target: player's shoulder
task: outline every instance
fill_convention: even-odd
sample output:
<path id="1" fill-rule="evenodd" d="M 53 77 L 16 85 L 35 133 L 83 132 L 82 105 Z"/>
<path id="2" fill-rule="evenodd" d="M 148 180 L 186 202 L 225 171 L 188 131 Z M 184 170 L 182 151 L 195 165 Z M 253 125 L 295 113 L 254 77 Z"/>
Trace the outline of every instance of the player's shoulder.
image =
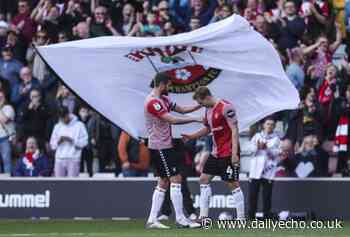
<path id="1" fill-rule="evenodd" d="M 233 102 L 232 104 L 230 101 L 223 99 L 221 99 L 221 104 L 222 102 L 224 106 L 233 106 Z"/>
<path id="2" fill-rule="evenodd" d="M 221 101 L 223 105 L 223 111 L 224 115 L 230 118 L 234 118 L 236 116 L 236 112 L 235 108 L 232 103 L 226 100 L 221 100 Z"/>
<path id="3" fill-rule="evenodd" d="M 147 96 L 145 100 L 145 105 L 146 107 L 152 105 L 156 103 L 160 103 L 161 101 L 160 99 L 156 97 L 151 94 Z"/>
<path id="4" fill-rule="evenodd" d="M 153 114 L 157 114 L 164 111 L 164 107 L 161 100 L 159 98 L 153 97 L 154 98 L 149 98 L 146 103 L 145 106 L 146 111 Z"/>

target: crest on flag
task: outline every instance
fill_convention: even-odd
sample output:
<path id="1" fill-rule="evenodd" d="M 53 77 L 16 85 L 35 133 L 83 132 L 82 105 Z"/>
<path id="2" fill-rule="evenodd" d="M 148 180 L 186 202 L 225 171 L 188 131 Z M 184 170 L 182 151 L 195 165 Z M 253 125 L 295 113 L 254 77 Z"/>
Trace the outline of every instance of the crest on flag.
<path id="1" fill-rule="evenodd" d="M 146 59 L 156 72 L 164 72 L 172 78 L 172 84 L 169 89 L 169 93 L 183 94 L 193 92 L 198 86 L 205 86 L 209 84 L 218 77 L 221 71 L 220 69 L 205 67 L 197 63 L 195 58 L 197 54 L 203 53 L 203 48 L 192 46 L 164 46 L 166 47 L 152 48 L 147 48 L 139 50 L 134 50 L 125 56 L 136 63 Z"/>

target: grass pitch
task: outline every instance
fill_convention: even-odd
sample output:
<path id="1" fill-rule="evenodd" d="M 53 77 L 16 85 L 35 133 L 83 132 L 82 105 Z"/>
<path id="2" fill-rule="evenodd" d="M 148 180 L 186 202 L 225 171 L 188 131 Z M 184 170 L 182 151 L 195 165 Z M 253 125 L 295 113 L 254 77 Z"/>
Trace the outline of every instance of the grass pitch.
<path id="1" fill-rule="evenodd" d="M 0 237 L 80 237 L 78 236 L 87 237 L 164 237 L 225 237 L 227 236 L 242 237 L 315 237 L 321 236 L 328 237 L 350 237 L 350 221 L 344 222 L 343 229 L 302 230 L 298 229 L 288 230 L 279 230 L 273 231 L 269 229 L 261 230 L 226 230 L 212 229 L 208 230 L 202 229 L 176 229 L 172 222 L 168 222 L 173 228 L 169 230 L 148 230 L 144 228 L 144 220 L 116 221 L 104 220 L 84 221 L 62 220 L 32 221 L 28 220 L 0 220 Z"/>

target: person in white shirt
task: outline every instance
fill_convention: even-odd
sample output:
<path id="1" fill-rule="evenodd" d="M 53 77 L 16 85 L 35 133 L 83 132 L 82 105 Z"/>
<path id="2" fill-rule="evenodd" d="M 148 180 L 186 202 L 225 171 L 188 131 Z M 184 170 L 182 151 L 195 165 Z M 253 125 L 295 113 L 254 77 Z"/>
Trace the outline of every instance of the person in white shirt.
<path id="1" fill-rule="evenodd" d="M 273 181 L 279 160 L 279 156 L 281 152 L 280 147 L 281 142 L 279 136 L 274 132 L 275 124 L 275 120 L 271 117 L 264 119 L 262 131 L 255 134 L 251 140 L 250 149 L 254 156 L 251 162 L 249 177 L 249 209 L 248 214 L 250 219 L 255 219 L 260 188 L 262 185 L 263 203 L 263 208 L 264 218 L 271 218 L 271 202 Z"/>
<path id="2" fill-rule="evenodd" d="M 11 172 L 11 139 L 14 139 L 15 133 L 15 126 L 14 122 L 15 116 L 15 112 L 12 106 L 7 103 L 6 97 L 6 93 L 2 90 L 0 90 L 0 153 L 2 160 L 3 165 L 3 169 L 5 173 L 10 174 Z"/>
<path id="3" fill-rule="evenodd" d="M 79 176 L 80 166 L 80 162 L 82 150 L 88 143 L 88 135 L 87 130 L 84 124 L 78 120 L 76 116 L 70 113 L 67 107 L 62 106 L 59 110 L 59 115 L 60 121 L 56 124 L 54 128 L 50 139 L 50 143 L 52 150 L 55 150 L 55 160 L 54 171 L 56 177 L 75 177 Z"/>

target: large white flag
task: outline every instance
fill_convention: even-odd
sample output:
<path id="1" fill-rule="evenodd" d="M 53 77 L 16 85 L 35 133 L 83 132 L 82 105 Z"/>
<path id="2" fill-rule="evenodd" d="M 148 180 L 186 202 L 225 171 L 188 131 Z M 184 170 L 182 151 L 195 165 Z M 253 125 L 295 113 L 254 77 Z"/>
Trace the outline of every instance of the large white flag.
<path id="1" fill-rule="evenodd" d="M 227 19 L 207 26 L 192 32 L 166 37 L 140 38 L 136 37 L 103 37 L 39 47 L 39 52 L 45 60 L 67 85 L 99 112 L 135 137 L 146 136 L 144 117 L 144 99 L 151 89 L 150 84 L 156 72 L 166 72 L 173 77 L 173 84 L 170 95 L 171 99 L 178 104 L 188 105 L 193 104 L 192 96 L 194 89 L 200 85 L 207 85 L 217 97 L 225 99 L 233 103 L 237 110 L 240 131 L 244 130 L 257 121 L 272 113 L 283 110 L 296 108 L 299 102 L 298 93 L 285 74 L 278 54 L 270 43 L 254 30 L 244 18 L 235 15 Z M 188 132 L 198 128 L 199 124 L 192 124 L 181 126 L 173 126 L 173 134 L 178 137 L 181 132 Z"/>

